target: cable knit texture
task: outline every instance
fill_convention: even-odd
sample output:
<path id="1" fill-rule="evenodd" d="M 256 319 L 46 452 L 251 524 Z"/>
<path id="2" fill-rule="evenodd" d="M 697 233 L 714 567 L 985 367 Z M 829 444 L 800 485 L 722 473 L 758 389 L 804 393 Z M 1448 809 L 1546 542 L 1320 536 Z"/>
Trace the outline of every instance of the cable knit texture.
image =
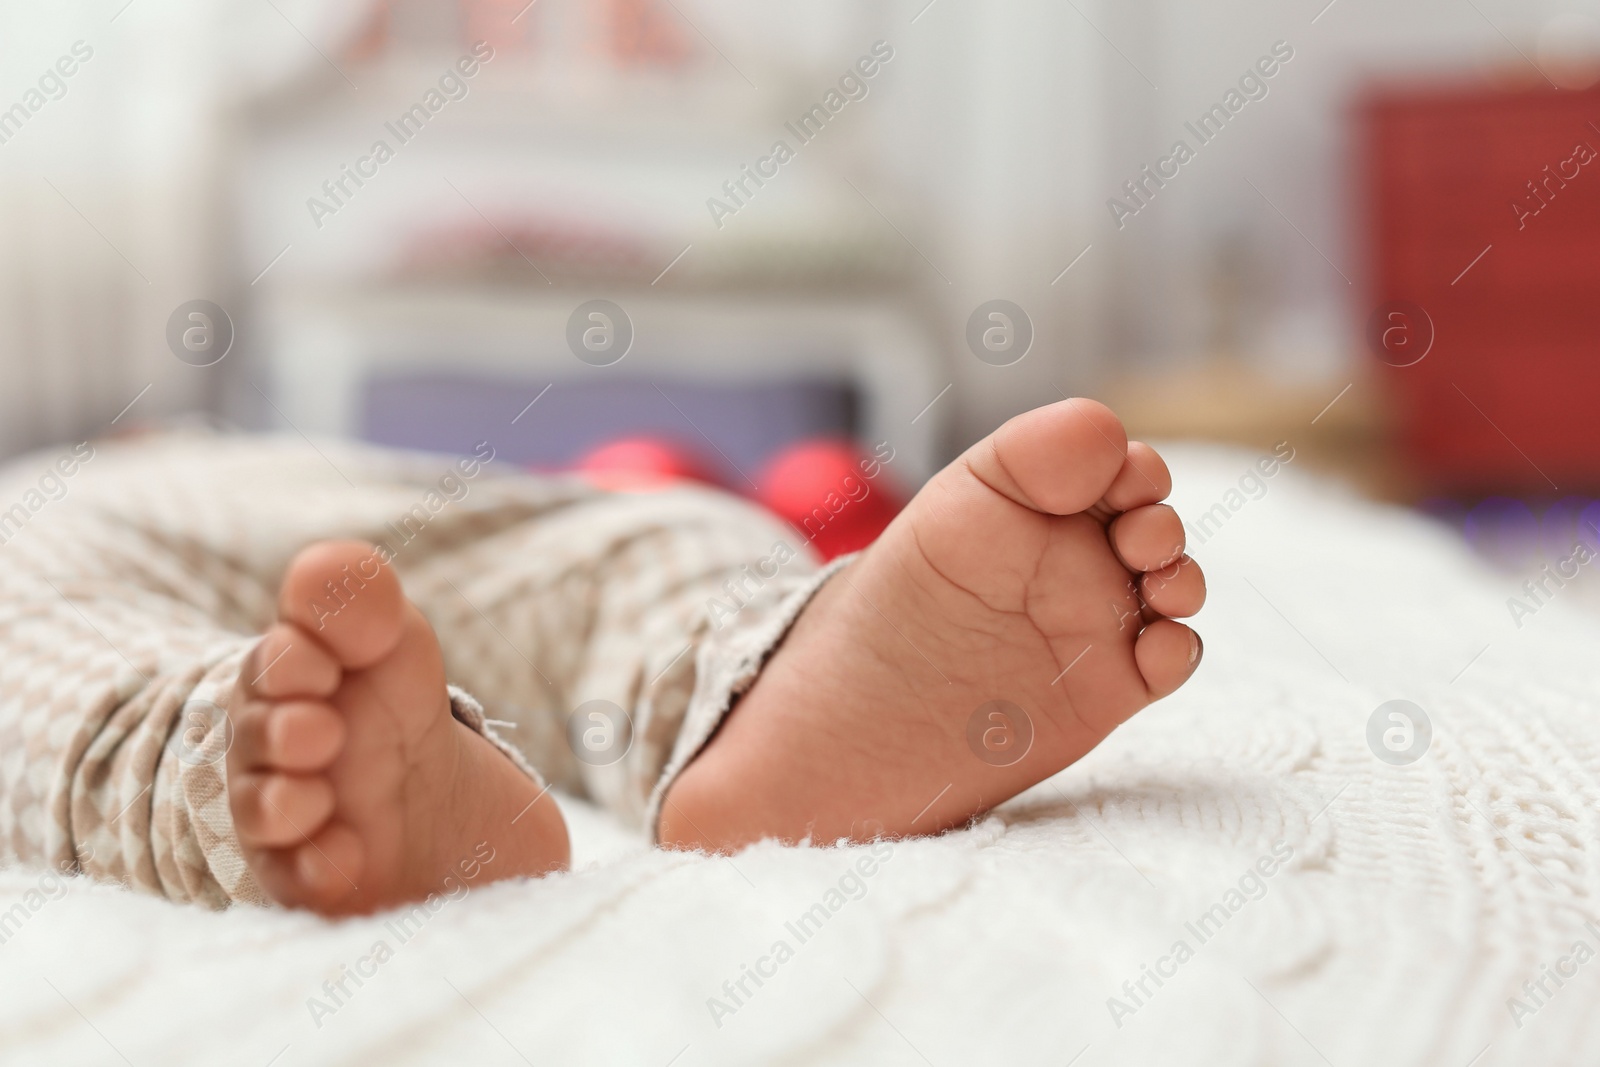
<path id="1" fill-rule="evenodd" d="M 568 875 L 475 888 L 402 928 L 392 915 L 329 924 L 305 914 L 237 907 L 219 914 L 23 868 L 0 874 L 0 1062 L 49 1063 L 115 1061 L 108 1044 L 136 1063 L 422 1063 L 529 1062 L 669 1064 L 961 1064 L 1508 1065 L 1593 1063 L 1600 957 L 1572 963 L 1577 941 L 1594 953 L 1600 831 L 1600 624 L 1574 610 L 1564 590 L 1517 629 L 1504 603 L 1523 579 L 1486 572 L 1448 532 L 1404 513 L 1358 503 L 1290 468 L 1192 549 L 1211 577 L 1204 664 L 1189 687 L 1136 717 L 1087 758 L 962 832 L 859 849 L 754 847 L 729 859 L 660 851 L 591 806 L 568 801 L 578 868 Z M 1177 505 L 1192 518 L 1225 498 L 1255 457 L 1189 449 L 1173 452 Z M 1380 762 L 1366 743 L 1369 716 L 1390 699 L 1414 700 L 1433 723 L 1430 751 L 1408 767 Z M 1545 978 L 1537 1005 L 1522 986 Z"/>

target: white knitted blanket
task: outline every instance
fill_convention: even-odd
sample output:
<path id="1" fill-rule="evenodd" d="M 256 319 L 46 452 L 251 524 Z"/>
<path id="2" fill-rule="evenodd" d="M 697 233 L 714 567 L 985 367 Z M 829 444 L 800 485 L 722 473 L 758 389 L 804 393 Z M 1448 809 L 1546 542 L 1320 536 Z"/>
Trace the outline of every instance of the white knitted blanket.
<path id="1" fill-rule="evenodd" d="M 330 924 L 304 914 L 240 908 L 219 915 L 17 869 L 0 876 L 0 1064 L 635 1064 L 655 1067 L 750 1063 L 963 1064 L 1555 1065 L 1594 1062 L 1600 985 L 1597 846 L 1600 842 L 1600 626 L 1555 596 L 1517 628 L 1505 602 L 1521 582 L 1484 571 L 1452 536 L 1404 513 L 1361 504 L 1291 468 L 1273 476 L 1260 500 L 1234 493 L 1253 456 L 1186 448 L 1173 463 L 1186 515 L 1223 505 L 1195 553 L 1211 577 L 1203 670 L 1183 692 L 1138 716 L 1088 758 L 962 833 L 860 849 L 755 847 L 729 860 L 648 850 L 587 805 L 569 803 L 578 863 L 570 875 L 486 886 L 428 912 Z M 1406 766 L 1381 761 L 1368 743 L 1368 717 L 1396 698 L 1423 708 L 1433 730 L 1426 755 Z M 1399 750 L 1423 735 L 1385 717 L 1378 730 Z"/>

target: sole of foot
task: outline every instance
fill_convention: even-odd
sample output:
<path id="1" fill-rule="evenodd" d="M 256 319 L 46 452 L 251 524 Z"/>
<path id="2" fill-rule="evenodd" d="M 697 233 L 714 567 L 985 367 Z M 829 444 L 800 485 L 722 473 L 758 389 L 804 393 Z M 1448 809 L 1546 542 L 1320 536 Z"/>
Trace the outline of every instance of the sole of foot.
<path id="1" fill-rule="evenodd" d="M 439 646 L 431 628 L 370 544 L 331 541 L 313 544 L 294 557 L 281 584 L 278 620 L 248 656 L 229 706 L 235 737 L 226 757 L 230 808 L 245 858 L 266 894 L 281 904 L 333 915 L 365 913 L 505 877 L 542 874 L 565 867 L 570 853 L 564 821 L 554 799 L 482 736 L 452 714 Z"/>
<path id="2" fill-rule="evenodd" d="M 1167 466 L 1149 446 L 1129 441 L 1115 414 L 1096 402 L 1075 398 L 1016 416 L 934 477 L 873 545 L 827 582 L 808 605 L 753 686 L 666 795 L 659 836 L 667 846 L 726 851 L 763 839 L 828 842 L 937 832 L 958 826 L 1077 761 L 1138 710 L 1178 689 L 1197 668 L 1203 650 L 1197 633 L 1173 619 L 1194 615 L 1205 601 L 1205 578 L 1184 551 L 1183 523 L 1163 501 L 1171 489 Z"/>

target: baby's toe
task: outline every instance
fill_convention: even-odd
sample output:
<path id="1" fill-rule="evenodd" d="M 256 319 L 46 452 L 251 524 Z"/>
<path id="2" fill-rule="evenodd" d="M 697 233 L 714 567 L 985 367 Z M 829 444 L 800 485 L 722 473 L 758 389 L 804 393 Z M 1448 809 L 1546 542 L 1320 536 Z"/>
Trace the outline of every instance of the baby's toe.
<path id="1" fill-rule="evenodd" d="M 399 580 L 383 560 L 383 555 L 370 544 L 354 541 L 321 541 L 303 548 L 290 563 L 281 584 L 278 607 L 280 619 L 313 636 L 346 669 L 368 668 L 387 656 L 401 640 L 406 602 Z"/>
<path id="2" fill-rule="evenodd" d="M 1161 618 L 1147 626 L 1140 634 L 1135 645 L 1135 660 L 1146 685 L 1151 700 L 1159 699 L 1177 690 L 1189 677 L 1198 665 L 1203 649 L 1198 635 L 1186 625 Z"/>
<path id="3" fill-rule="evenodd" d="M 300 843 L 314 836 L 332 816 L 336 800 L 332 784 L 324 777 L 269 773 L 237 775 L 230 783 L 230 797 L 235 829 L 241 844 L 251 848 L 280 848 Z"/>
<path id="4" fill-rule="evenodd" d="M 342 673 L 340 666 L 330 653 L 298 627 L 280 622 L 270 627 L 247 658 L 239 679 L 251 695 L 269 699 L 281 699 L 294 696 L 324 697 L 332 695 L 340 684 Z"/>
<path id="5" fill-rule="evenodd" d="M 1170 473 L 1163 459 L 1151 446 L 1140 441 L 1129 441 L 1127 447 L 1126 459 L 1103 498 L 1101 503 L 1111 512 L 1122 512 L 1164 500 L 1170 494 L 1172 483 Z"/>
<path id="6" fill-rule="evenodd" d="M 1169 618 L 1189 617 L 1197 613 L 1205 603 L 1206 591 L 1205 580 L 1201 567 L 1191 557 L 1182 556 L 1168 567 L 1146 573 L 1140 577 L 1140 595 L 1151 610 Z"/>
<path id="7" fill-rule="evenodd" d="M 340 902 L 354 894 L 363 868 L 364 850 L 358 836 L 342 824 L 330 823 L 312 838 L 290 847 L 254 852 L 251 864 L 252 870 L 262 889 L 274 900 L 286 906 L 312 909 L 327 913 L 338 911 Z"/>
<path id="8" fill-rule="evenodd" d="M 1107 407 L 1089 399 L 1075 398 L 1023 413 L 1011 419 L 965 454 L 963 466 L 989 487 L 1021 505 L 1044 514 L 1067 515 L 1086 510 L 1100 500 L 1125 461 L 1127 441 L 1121 423 Z"/>
<path id="9" fill-rule="evenodd" d="M 339 901 L 357 892 L 365 856 L 364 846 L 359 836 L 347 826 L 334 821 L 293 851 L 293 872 L 300 891 L 309 906 L 326 911 L 334 910 Z"/>
<path id="10" fill-rule="evenodd" d="M 1182 522 L 1171 507 L 1163 504 L 1151 504 L 1126 512 L 1114 520 L 1109 529 L 1110 543 L 1125 566 L 1135 572 L 1153 571 L 1168 566 L 1182 554 L 1185 546 L 1185 536 Z"/>
<path id="11" fill-rule="evenodd" d="M 304 773 L 322 770 L 331 764 L 344 746 L 345 720 L 333 707 L 321 701 L 292 700 L 274 704 L 251 702 L 236 723 L 235 749 L 239 767 Z"/>

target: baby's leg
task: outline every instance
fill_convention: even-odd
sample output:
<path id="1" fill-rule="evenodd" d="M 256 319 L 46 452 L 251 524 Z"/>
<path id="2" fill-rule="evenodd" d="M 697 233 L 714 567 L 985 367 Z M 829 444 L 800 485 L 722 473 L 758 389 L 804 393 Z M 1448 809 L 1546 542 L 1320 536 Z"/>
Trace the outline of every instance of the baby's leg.
<path id="1" fill-rule="evenodd" d="M 516 744 L 559 784 L 580 788 L 671 842 L 729 848 L 762 837 L 859 836 L 950 827 L 1076 759 L 1130 713 L 1183 681 L 1199 656 L 1191 633 L 1166 618 L 1196 611 L 1204 590 L 1170 510 L 1151 506 L 1166 493 L 1166 470 L 1148 449 L 1129 447 L 1108 411 L 1074 402 L 1023 415 L 940 474 L 880 541 L 824 588 L 802 536 L 734 499 L 698 490 L 622 498 L 528 477 L 464 483 L 442 459 L 407 463 L 356 449 L 314 453 L 297 443 L 166 441 L 107 458 L 3 551 L 18 565 L 0 571 L 0 768 L 0 845 L 25 860 L 70 864 L 182 900 L 276 899 L 343 913 L 422 896 L 461 863 L 488 878 L 546 870 L 564 860 L 565 838 L 549 800 L 476 734 L 493 737 L 474 701 L 444 694 L 445 671 L 470 683 L 496 718 L 512 720 Z M 970 723 L 993 700 L 1008 700 L 1039 728 L 1037 742 L 1011 762 L 972 747 Z M 372 544 L 323 546 L 289 562 L 305 543 L 333 536 Z M 240 663 L 272 626 L 242 675 Z"/>
<path id="2" fill-rule="evenodd" d="M 406 571 L 406 590 L 436 627 L 450 678 L 467 681 L 492 718 L 509 723 L 506 733 L 554 785 L 587 796 L 649 832 L 666 786 L 713 732 L 727 707 L 748 685 L 820 579 L 818 564 L 803 534 L 736 497 L 698 487 L 639 495 L 595 494 L 558 511 L 454 544 Z"/>
<path id="3" fill-rule="evenodd" d="M 0 859 L 75 869 L 170 898 L 211 904 L 270 899 L 235 837 L 227 780 L 229 745 L 256 754 L 265 740 L 234 702 L 235 687 L 270 686 L 295 663 L 308 670 L 308 649 L 254 664 L 241 676 L 245 657 L 275 619 L 280 580 L 295 550 L 317 536 L 377 536 L 395 522 L 409 523 L 407 552 L 421 559 L 447 541 L 536 518 L 586 495 L 578 489 L 536 484 L 511 493 L 480 492 L 481 505 L 433 514 L 418 501 L 431 501 L 443 473 L 457 489 L 462 478 L 443 461 L 405 462 L 363 451 L 338 454 L 338 468 L 300 442 L 235 441 L 204 436 L 163 439 L 132 445 L 83 446 L 64 498 L 47 502 L 36 489 L 54 454 L 24 458 L 0 476 L 0 655 Z M 461 720 L 476 723 L 472 703 L 464 698 L 454 704 Z M 518 832 L 535 823 L 531 815 L 517 823 Z M 326 683 L 313 679 L 308 696 Z"/>
<path id="4" fill-rule="evenodd" d="M 955 827 L 1075 762 L 1139 709 L 1178 688 L 1196 668 L 1202 651 L 1197 634 L 1174 619 L 1198 612 L 1206 592 L 1199 567 L 1184 554 L 1183 524 L 1162 501 L 1171 486 L 1166 466 L 1151 448 L 1127 440 L 1119 420 L 1100 404 L 1069 400 L 1019 415 L 934 476 L 878 540 L 821 590 L 710 745 L 672 786 L 659 828 L 664 841 L 727 850 L 762 838 L 831 840 L 929 832 Z"/>
<path id="5" fill-rule="evenodd" d="M 699 492 L 599 497 L 426 554 L 408 573 L 408 589 L 440 629 L 445 662 L 517 730 L 519 742 L 543 769 L 678 843 L 726 849 L 768 836 L 789 840 L 912 833 L 954 826 L 1079 758 L 1136 709 L 1179 686 L 1199 660 L 1198 639 L 1168 617 L 1192 614 L 1203 602 L 1203 578 L 1183 553 L 1181 523 L 1159 500 L 1170 484 L 1164 465 L 1148 447 L 1128 445 L 1116 418 L 1099 405 L 1070 402 L 1022 415 L 934 478 L 885 536 L 823 589 L 798 535 L 730 498 Z M 493 815 L 521 804 L 482 795 L 454 811 L 451 745 L 439 739 L 349 749 L 316 748 L 314 719 L 341 720 L 352 738 L 360 728 L 343 690 L 330 699 L 312 678 L 295 693 L 322 707 L 301 714 L 306 782 L 281 784 L 293 812 L 265 811 L 243 770 L 231 778 L 236 812 L 256 863 L 293 854 L 307 885 L 273 879 L 282 898 L 333 911 L 406 899 Z M 348 545 L 289 581 L 283 614 L 303 634 L 321 624 L 308 604 L 320 577 L 338 577 Z M 322 643 L 338 645 L 337 626 L 351 625 L 353 645 L 392 650 L 399 613 L 360 614 L 360 590 Z M 399 688 L 426 697 L 417 724 L 444 724 L 432 636 L 419 621 L 415 630 L 427 681 Z M 996 731 L 1027 731 L 1016 753 L 974 747 L 973 722 L 982 741 Z M 494 874 L 541 870 L 538 850 L 524 850 Z M 373 871 L 358 894 L 330 852 Z M 369 657 L 331 652 L 351 678 Z M 417 653 L 376 670 L 416 671 Z M 392 773 L 398 762 L 414 768 L 405 781 Z"/>
<path id="6" fill-rule="evenodd" d="M 493 861 L 473 865 L 481 879 L 540 873 L 565 860 L 565 838 L 552 800 L 450 714 L 443 678 L 469 680 L 474 694 L 551 781 L 587 794 L 632 821 L 653 825 L 652 802 L 713 729 L 737 687 L 751 679 L 814 578 L 815 564 L 795 533 L 749 505 L 723 494 L 688 489 L 640 496 L 591 494 L 529 520 L 459 531 L 432 545 L 321 543 L 299 554 L 284 579 L 277 622 L 255 654 L 235 700 L 239 739 L 229 758 L 228 790 L 246 857 L 275 900 L 331 912 L 362 911 L 423 896 L 486 842 Z M 404 569 L 408 602 L 381 557 Z"/>
<path id="7" fill-rule="evenodd" d="M 21 500 L 0 552 L 0 858 L 80 871 L 151 893 L 220 906 L 231 900 L 264 900 L 232 841 L 221 766 L 227 696 L 270 594 L 238 560 L 212 552 L 175 530 L 132 518 L 147 505 L 182 510 L 194 504 L 178 486 L 157 505 L 136 498 L 152 486 L 101 474 L 113 462 L 107 448 L 83 445 L 65 497 L 29 514 L 27 489 L 57 457 L 53 453 L 25 458 L 0 475 L 0 508 Z"/>
<path id="8" fill-rule="evenodd" d="M 171 437 L 131 446 L 104 445 L 69 490 L 0 550 L 0 858 L 64 865 L 178 900 L 287 902 L 346 912 L 424 894 L 452 870 L 460 881 L 543 871 L 564 857 L 563 835 L 551 799 L 462 727 L 482 723 L 479 704 L 459 692 L 447 702 L 430 622 L 437 627 L 448 677 L 466 683 L 554 784 L 585 792 L 627 818 L 653 825 L 649 811 L 675 773 L 698 749 L 799 606 L 817 567 L 799 535 L 737 499 L 700 489 L 640 497 L 600 495 L 573 482 L 510 477 L 441 457 L 406 460 L 372 450 L 278 440 Z M 29 461 L 0 474 L 0 501 L 19 498 L 38 474 Z M 457 811 L 447 803 L 471 798 L 440 786 L 459 772 L 488 793 Z M 318 538 L 349 538 L 382 551 L 346 544 L 295 555 Z M 462 760 L 445 772 L 441 752 Z"/>
<path id="9" fill-rule="evenodd" d="M 729 498 L 689 492 L 595 499 L 438 556 L 413 574 L 408 586 L 440 628 L 447 663 L 476 664 L 473 687 L 498 717 L 516 719 L 518 740 L 545 772 L 642 821 L 666 843 L 726 849 L 766 837 L 795 840 L 929 832 L 957 825 L 1077 760 L 1137 709 L 1179 687 L 1199 662 L 1199 638 L 1175 619 L 1195 613 L 1205 598 L 1201 570 L 1183 554 L 1182 524 L 1162 500 L 1171 482 L 1159 455 L 1127 438 L 1115 416 L 1093 401 L 1068 401 L 1021 415 L 937 475 L 878 542 L 837 572 L 816 572 L 801 534 Z"/>

